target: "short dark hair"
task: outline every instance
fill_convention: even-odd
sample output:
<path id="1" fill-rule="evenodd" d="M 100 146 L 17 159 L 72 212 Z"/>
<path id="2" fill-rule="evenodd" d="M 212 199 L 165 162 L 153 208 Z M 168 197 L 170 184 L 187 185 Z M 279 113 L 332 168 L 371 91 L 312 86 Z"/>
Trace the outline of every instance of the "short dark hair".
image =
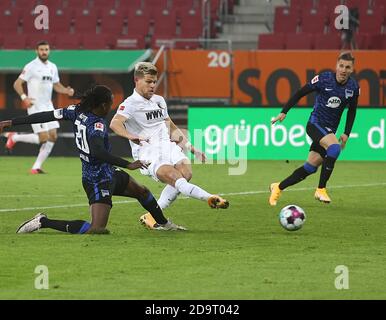
<path id="1" fill-rule="evenodd" d="M 339 62 L 339 60 L 352 61 L 353 64 L 355 61 L 355 59 L 351 52 L 343 52 L 339 55 L 338 60 Z"/>
<path id="2" fill-rule="evenodd" d="M 49 45 L 49 43 L 47 41 L 43 40 L 38 42 L 37 41 L 36 48 L 36 49 L 40 46 L 45 45 Z"/>

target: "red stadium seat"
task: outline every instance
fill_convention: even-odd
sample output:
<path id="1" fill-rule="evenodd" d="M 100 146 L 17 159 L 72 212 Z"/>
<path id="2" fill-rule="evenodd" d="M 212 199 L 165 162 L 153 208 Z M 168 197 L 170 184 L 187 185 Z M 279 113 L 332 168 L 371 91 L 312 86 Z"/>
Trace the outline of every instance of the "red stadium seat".
<path id="1" fill-rule="evenodd" d="M 70 32 L 72 23 L 72 11 L 71 13 L 69 9 L 65 11 L 61 11 L 61 14 L 57 14 L 53 15 L 51 13 L 51 18 L 49 22 L 49 26 L 50 32 L 59 33 L 66 33 Z"/>
<path id="2" fill-rule="evenodd" d="M 339 33 L 333 33 L 331 34 L 318 34 L 314 35 L 314 49 L 319 50 L 339 50 L 341 47 L 341 38 Z"/>
<path id="3" fill-rule="evenodd" d="M 148 34 L 149 32 L 150 20 L 150 16 L 146 14 L 141 15 L 137 15 L 133 12 L 129 12 L 127 18 L 127 35 L 134 36 L 144 36 Z"/>
<path id="4" fill-rule="evenodd" d="M 201 12 L 197 13 L 193 15 L 192 14 L 180 15 L 178 17 L 177 23 L 179 27 L 179 30 L 178 37 L 183 38 L 197 38 L 202 36 L 203 30 L 203 22 L 201 14 Z"/>
<path id="5" fill-rule="evenodd" d="M 139 10 L 143 11 L 143 9 L 142 0 L 119 0 L 118 6 L 118 10 L 130 9 L 131 11 L 135 11 Z"/>
<path id="6" fill-rule="evenodd" d="M 20 34 L 16 36 L 8 34 L 3 36 L 3 49 L 25 49 L 27 37 L 24 35 Z"/>
<path id="7" fill-rule="evenodd" d="M 276 7 L 275 9 L 274 24 L 274 32 L 277 33 L 296 33 L 300 22 L 300 12 L 296 9 L 294 10 L 288 7 Z"/>
<path id="8" fill-rule="evenodd" d="M 301 31 L 304 33 L 324 33 L 327 25 L 328 23 L 328 13 L 325 7 L 322 9 L 315 10 L 311 10 L 305 9 L 303 7 L 301 18 Z"/>
<path id="9" fill-rule="evenodd" d="M 81 44 L 82 38 L 81 40 L 81 35 L 77 34 L 69 34 L 65 33 L 67 34 L 57 34 L 56 37 L 56 48 L 59 49 L 77 49 L 81 48 Z"/>
<path id="10" fill-rule="evenodd" d="M 19 23 L 19 19 L 18 15 L 14 14 L 10 15 L 0 15 L 0 33 L 4 35 L 15 34 L 18 32 Z"/>
<path id="11" fill-rule="evenodd" d="M 75 15 L 75 19 L 74 23 L 75 27 L 75 32 L 78 34 L 96 34 L 98 19 L 97 15 L 95 11 L 79 9 L 77 9 Z"/>
<path id="12" fill-rule="evenodd" d="M 63 7 L 66 8 L 79 8 L 77 9 L 87 8 L 89 3 L 89 0 L 63 0 Z"/>
<path id="13" fill-rule="evenodd" d="M 382 29 L 382 27 L 385 22 L 385 12 L 384 7 L 379 7 L 369 12 L 360 12 L 359 17 L 359 26 L 358 31 L 359 33 L 380 34 Z"/>
<path id="14" fill-rule="evenodd" d="M 313 38 L 311 34 L 286 34 L 285 41 L 285 48 L 288 50 L 311 50 L 313 47 Z"/>
<path id="15" fill-rule="evenodd" d="M 93 50 L 102 49 L 109 49 L 111 48 L 113 44 L 113 40 L 112 36 L 102 35 L 93 35 L 85 34 L 84 36 L 83 34 L 82 45 L 83 49 Z"/>
<path id="16" fill-rule="evenodd" d="M 124 21 L 124 14 L 119 11 L 117 11 L 115 15 L 113 15 L 109 12 L 104 11 L 106 12 L 102 12 L 100 24 L 101 22 L 101 33 L 106 34 L 113 34 L 120 35 L 123 33 Z"/>
<path id="17" fill-rule="evenodd" d="M 175 11 L 171 11 L 170 13 L 166 15 L 161 13 L 162 14 L 156 14 L 153 12 L 152 20 L 154 24 L 154 31 L 153 36 L 171 38 L 175 38 L 176 36 L 176 30 L 177 24 L 176 15 Z"/>
<path id="18" fill-rule="evenodd" d="M 31 10 L 36 7 L 36 5 L 39 3 L 35 0 L 16 0 L 14 6 L 21 9 L 26 9 Z"/>
<path id="19" fill-rule="evenodd" d="M 49 44 L 51 49 L 54 48 L 55 48 L 56 44 L 55 39 L 56 41 L 56 36 L 53 34 L 45 34 L 41 32 L 34 32 L 36 33 L 27 34 L 27 40 L 26 47 L 31 49 L 35 49 L 38 42 L 43 41 L 47 41 Z"/>
<path id="20" fill-rule="evenodd" d="M 258 44 L 259 49 L 270 49 L 281 50 L 285 49 L 285 34 L 281 34 L 280 33 L 276 34 L 261 34 L 259 35 Z"/>

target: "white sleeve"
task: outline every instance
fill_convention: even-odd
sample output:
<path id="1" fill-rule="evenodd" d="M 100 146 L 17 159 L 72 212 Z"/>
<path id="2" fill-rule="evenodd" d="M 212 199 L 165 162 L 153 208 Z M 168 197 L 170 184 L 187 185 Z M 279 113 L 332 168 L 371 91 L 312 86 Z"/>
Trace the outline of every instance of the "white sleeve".
<path id="1" fill-rule="evenodd" d="M 23 70 L 19 76 L 19 78 L 20 78 L 25 81 L 29 81 L 31 79 L 33 72 L 32 73 L 32 68 L 28 63 L 23 69 Z"/>
<path id="2" fill-rule="evenodd" d="M 116 113 L 123 116 L 128 119 L 134 118 L 133 117 L 133 115 L 130 109 L 131 109 L 129 105 L 122 103 L 118 108 Z"/>
<path id="3" fill-rule="evenodd" d="M 53 83 L 59 83 L 60 81 L 58 70 L 56 65 L 54 65 L 54 72 L 53 79 Z"/>
<path id="4" fill-rule="evenodd" d="M 169 118 L 167 104 L 164 98 L 162 96 L 161 99 L 161 105 L 163 109 L 165 112 L 165 118 Z"/>

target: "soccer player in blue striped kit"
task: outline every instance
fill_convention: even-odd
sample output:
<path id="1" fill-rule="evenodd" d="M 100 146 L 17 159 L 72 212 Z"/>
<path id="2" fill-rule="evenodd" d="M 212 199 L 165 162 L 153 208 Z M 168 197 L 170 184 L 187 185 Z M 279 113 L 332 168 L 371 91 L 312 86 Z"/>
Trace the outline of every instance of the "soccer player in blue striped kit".
<path id="1" fill-rule="evenodd" d="M 310 147 L 308 158 L 304 165 L 298 168 L 288 177 L 279 183 L 272 183 L 270 186 L 271 193 L 269 199 L 269 205 L 275 206 L 283 190 L 303 180 L 308 176 L 316 172 L 318 167 L 322 165 L 318 187 L 315 192 L 315 199 L 325 203 L 330 203 L 331 199 L 327 193 L 326 186 L 329 179 L 333 171 L 335 163 L 339 156 L 341 151 L 345 146 L 348 139 L 354 123 L 360 90 L 357 81 L 350 76 L 354 70 L 354 58 L 350 52 L 342 52 L 338 58 L 336 68 L 336 72 L 324 72 L 316 76 L 308 83 L 296 92 L 282 109 L 280 114 L 272 120 L 272 124 L 285 119 L 288 111 L 303 97 L 308 94 L 313 92 L 317 92 L 313 110 L 307 123 L 306 132 L 313 142 Z M 335 135 L 340 122 L 343 111 L 348 104 L 348 109 L 346 122 L 344 132 L 338 139 Z"/>
<path id="2" fill-rule="evenodd" d="M 88 90 L 82 97 L 79 104 L 52 111 L 36 113 L 28 116 L 0 122 L 0 133 L 3 128 L 21 124 L 44 123 L 50 121 L 57 121 L 66 120 L 72 122 L 75 136 L 75 141 L 82 164 L 82 183 L 89 201 L 91 217 L 91 223 L 83 220 L 56 220 L 50 219 L 43 213 L 39 213 L 34 217 L 20 225 L 16 233 L 30 233 L 42 228 L 49 228 L 74 234 L 95 233 L 109 233 L 106 228 L 112 204 L 112 196 L 116 195 L 135 198 L 139 201 L 143 208 L 150 212 L 156 223 L 154 230 L 187 230 L 183 227 L 175 224 L 165 218 L 161 209 L 151 192 L 144 186 L 140 185 L 130 176 L 126 172 L 115 167 L 116 166 L 132 170 L 148 167 L 139 160 L 131 163 L 110 153 L 111 147 L 108 137 L 108 129 L 105 119 L 111 108 L 113 101 L 112 91 L 107 86 L 97 85 Z"/>

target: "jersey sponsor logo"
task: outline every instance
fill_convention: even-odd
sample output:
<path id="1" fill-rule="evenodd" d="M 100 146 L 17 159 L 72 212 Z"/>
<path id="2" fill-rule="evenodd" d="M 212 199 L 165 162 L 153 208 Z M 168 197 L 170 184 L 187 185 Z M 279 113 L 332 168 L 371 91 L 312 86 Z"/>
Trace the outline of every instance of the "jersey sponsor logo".
<path id="1" fill-rule="evenodd" d="M 100 122 L 98 122 L 94 124 L 94 128 L 95 130 L 104 131 L 104 124 Z"/>
<path id="2" fill-rule="evenodd" d="M 123 111 L 125 108 L 124 104 L 123 106 L 122 104 L 119 108 L 120 111 Z"/>
<path id="3" fill-rule="evenodd" d="M 107 190 L 101 189 L 101 193 L 102 197 L 109 196 L 110 194 L 109 190 Z"/>
<path id="4" fill-rule="evenodd" d="M 345 95 L 346 99 L 351 98 L 349 97 L 353 97 L 354 92 L 353 90 L 345 89 Z"/>
<path id="5" fill-rule="evenodd" d="M 70 105 L 72 106 L 67 107 L 67 110 L 75 110 L 76 108 L 76 106 L 74 105 Z"/>
<path id="6" fill-rule="evenodd" d="M 317 75 L 311 80 L 311 84 L 313 84 L 319 81 L 319 75 Z"/>
<path id="7" fill-rule="evenodd" d="M 330 108 L 338 108 L 340 106 L 341 102 L 340 98 L 335 96 L 329 98 L 326 106 Z"/>
<path id="8" fill-rule="evenodd" d="M 49 76 L 43 76 L 42 79 L 44 81 L 52 81 L 53 79 L 53 77 Z"/>
<path id="9" fill-rule="evenodd" d="M 325 91 L 332 91 L 334 89 L 332 88 L 325 88 Z"/>
<path id="10" fill-rule="evenodd" d="M 146 119 L 149 120 L 160 118 L 164 117 L 163 116 L 163 114 L 162 110 L 153 110 L 155 111 L 147 112 L 146 115 Z"/>
<path id="11" fill-rule="evenodd" d="M 63 109 L 57 109 L 55 110 L 54 111 L 54 117 L 57 119 L 62 119 L 63 117 Z"/>

